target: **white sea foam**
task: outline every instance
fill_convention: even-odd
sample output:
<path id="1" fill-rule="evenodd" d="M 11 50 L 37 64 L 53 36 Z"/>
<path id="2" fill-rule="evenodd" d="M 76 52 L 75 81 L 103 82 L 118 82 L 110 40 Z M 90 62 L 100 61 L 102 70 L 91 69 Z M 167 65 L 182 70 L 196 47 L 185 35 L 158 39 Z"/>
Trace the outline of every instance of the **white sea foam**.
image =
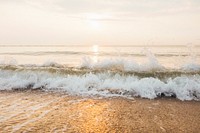
<path id="1" fill-rule="evenodd" d="M 185 71 L 199 71 L 200 69 L 200 65 L 197 60 L 197 56 L 195 52 L 194 51 L 194 45 L 190 44 L 188 44 L 189 52 L 190 50 L 189 55 L 190 53 L 188 61 L 181 66 L 181 69 Z"/>
<path id="2" fill-rule="evenodd" d="M 161 80 L 156 78 L 151 77 L 141 78 L 134 76 L 122 76 L 118 74 L 113 75 L 108 73 L 92 74 L 93 73 L 82 75 L 64 75 L 52 74 L 45 72 L 27 72 L 29 71 L 24 72 L 20 72 L 1 70 L 0 73 L 0 90 L 25 89 L 33 89 L 40 88 L 46 90 L 60 91 L 64 91 L 70 94 L 77 95 L 83 95 L 87 96 L 90 95 L 113 96 L 128 96 L 126 97 L 135 96 L 139 96 L 145 98 L 153 99 L 163 94 L 166 96 L 176 95 L 177 98 L 181 100 L 196 100 L 200 99 L 200 75 L 186 76 L 181 76 L 174 78 L 169 78 L 165 80 Z"/>
<path id="3" fill-rule="evenodd" d="M 156 71 L 165 70 L 166 68 L 166 67 L 159 63 L 159 62 L 155 56 L 150 50 L 146 49 L 144 49 L 143 52 L 144 55 L 145 53 L 147 60 L 148 58 L 147 62 L 143 63 L 144 64 L 139 63 L 132 59 L 125 59 L 119 56 L 118 58 L 107 58 L 100 60 L 93 59 L 92 57 L 83 57 L 80 67 L 82 68 L 97 69 L 117 69 L 125 71 Z M 200 69 L 200 64 L 198 64 L 196 58 L 194 54 L 190 55 L 189 61 L 180 66 L 179 70 L 190 71 L 199 71 Z"/>
<path id="4" fill-rule="evenodd" d="M 193 54 L 191 55 L 190 56 L 190 57 L 186 63 L 181 66 L 181 69 L 187 71 L 196 71 L 200 70 L 200 64 L 197 63 L 197 59 L 195 55 Z"/>
<path id="5" fill-rule="evenodd" d="M 126 60 L 122 58 L 116 59 L 111 59 L 113 58 L 108 59 L 98 60 L 96 63 L 92 58 L 88 57 L 85 57 L 83 58 L 81 63 L 80 68 L 97 69 L 117 69 L 125 71 L 141 71 L 139 72 L 146 71 L 157 71 L 166 70 L 167 68 L 160 64 L 155 57 L 156 56 L 150 56 L 148 62 L 144 63 L 145 64 L 140 64 L 133 60 Z M 199 64 L 195 62 L 188 62 L 184 64 L 180 67 L 181 68 L 175 69 L 182 71 L 200 71 L 200 64 Z"/>
<path id="6" fill-rule="evenodd" d="M 147 61 L 146 62 L 140 63 L 134 60 L 134 57 L 126 58 L 120 55 L 117 57 L 112 58 L 107 56 L 104 58 L 98 58 L 98 55 L 92 56 L 87 56 L 83 57 L 81 61 L 74 66 L 74 67 L 82 68 L 95 69 L 118 69 L 124 71 L 158 71 L 168 69 L 165 65 L 160 63 L 153 53 L 148 49 L 143 49 L 142 54 L 147 56 L 142 57 L 145 59 L 146 57 Z M 19 64 L 18 62 L 15 58 L 8 56 L 7 56 L 3 58 L 0 58 L 0 65 L 7 66 L 17 66 L 36 67 L 58 67 L 56 68 L 64 67 L 69 66 L 63 62 L 57 62 L 57 60 L 50 59 L 45 61 L 43 62 L 45 63 L 25 64 Z M 198 58 L 195 52 L 191 51 L 189 56 L 186 58 L 189 58 L 188 61 L 181 63 L 179 68 L 171 68 L 185 71 L 200 71 L 200 65 L 198 61 Z M 174 64 L 175 67 L 178 64 Z M 68 65 L 72 67 L 73 67 L 73 65 Z"/>
<path id="7" fill-rule="evenodd" d="M 126 60 L 120 57 L 119 57 L 116 59 L 111 59 L 113 58 L 101 60 L 93 60 L 92 58 L 88 57 L 84 57 L 82 60 L 82 64 L 79 66 L 81 67 L 93 69 L 116 69 L 116 68 L 121 70 L 130 71 L 142 71 L 146 70 L 159 69 L 163 68 L 158 62 L 154 56 L 149 51 L 145 51 L 147 56 L 148 58 L 149 56 L 149 62 L 146 64 L 139 64 L 133 60 Z"/>
<path id="8" fill-rule="evenodd" d="M 38 66 L 47 67 L 60 67 L 64 66 L 60 64 L 55 61 L 51 60 L 48 60 L 46 61 L 42 64 Z"/>
<path id="9" fill-rule="evenodd" d="M 116 59 L 112 58 L 106 59 L 106 58 L 102 60 L 94 61 L 93 58 L 89 57 L 83 57 L 80 63 L 80 65 L 76 66 L 73 67 L 76 68 L 85 68 L 93 70 L 97 69 L 102 70 L 104 69 L 109 70 L 116 69 L 124 71 L 135 71 L 139 72 L 148 71 L 157 71 L 170 70 L 164 66 L 157 61 L 156 58 L 149 58 L 149 59 L 146 63 L 140 64 L 132 59 L 114 58 Z M 68 66 L 64 64 L 59 64 L 58 62 L 54 61 L 45 61 L 44 63 L 40 64 L 19 64 L 16 62 L 18 61 L 13 58 L 10 58 L 7 60 L 4 59 L 0 60 L 0 66 L 11 66 L 20 67 L 22 66 L 31 68 L 32 67 L 50 67 L 63 68 Z M 172 68 L 173 70 L 182 71 L 200 71 L 200 64 L 196 62 L 188 62 L 180 66 L 180 68 Z"/>
<path id="10" fill-rule="evenodd" d="M 1 59 L 0 57 L 0 65 L 17 65 L 17 60 L 11 57 L 5 57 Z"/>
<path id="11" fill-rule="evenodd" d="M 158 62 L 154 56 L 150 57 L 149 56 L 149 61 L 143 64 L 140 64 L 133 60 L 126 60 L 122 58 L 116 59 L 109 58 L 111 59 L 98 60 L 97 62 L 92 59 L 93 58 L 88 57 L 84 57 L 80 66 L 81 68 L 98 69 L 117 69 L 127 71 L 147 71 L 160 70 L 164 70 L 164 66 L 163 66 Z"/>
<path id="12" fill-rule="evenodd" d="M 200 65 L 195 63 L 186 63 L 188 64 L 184 64 L 181 68 L 182 70 L 187 71 L 199 71 L 200 69 Z"/>
<path id="13" fill-rule="evenodd" d="M 82 95 L 86 96 L 90 95 L 111 96 L 133 97 L 136 96 L 152 99 L 162 95 L 169 96 L 175 96 L 181 100 L 200 100 L 200 78 L 199 74 L 200 70 L 200 64 L 198 63 L 194 54 L 191 55 L 189 60 L 178 68 L 177 71 L 173 69 L 172 71 L 159 62 L 155 56 L 148 49 L 144 49 L 143 54 L 146 54 L 147 61 L 143 63 L 137 62 L 131 58 L 125 58 L 121 57 L 113 58 L 107 57 L 99 59 L 97 58 L 93 59 L 93 57 L 84 57 L 78 67 L 77 71 L 69 68 L 67 65 L 60 63 L 55 60 L 49 60 L 41 64 L 27 64 L 19 65 L 15 59 L 10 57 L 6 57 L 0 60 L 0 90 L 27 89 L 43 89 L 49 91 L 64 91 L 70 94 L 77 95 Z M 110 73 L 109 71 L 100 71 L 96 73 L 92 70 L 113 70 L 113 69 L 121 71 L 114 71 L 114 73 Z M 126 74 L 131 71 L 140 73 L 137 77 L 135 73 L 133 74 Z M 150 73 L 156 72 L 154 71 L 159 71 L 158 75 L 147 75 Z M 87 68 L 87 70 L 82 72 L 82 68 Z M 192 71 L 192 73 L 184 74 L 188 71 Z M 57 70 L 53 73 L 53 67 Z"/>

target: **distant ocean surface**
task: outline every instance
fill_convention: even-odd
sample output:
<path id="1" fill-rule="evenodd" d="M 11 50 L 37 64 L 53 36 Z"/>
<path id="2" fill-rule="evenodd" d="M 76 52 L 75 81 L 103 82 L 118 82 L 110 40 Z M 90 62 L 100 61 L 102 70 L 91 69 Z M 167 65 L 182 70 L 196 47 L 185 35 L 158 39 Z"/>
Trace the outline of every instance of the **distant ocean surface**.
<path id="1" fill-rule="evenodd" d="M 164 45 L 149 45 L 145 46 L 137 45 L 120 45 L 115 46 L 109 45 L 0 45 L 0 90 L 15 90 L 38 89 L 48 91 L 58 91 L 73 95 L 94 96 L 103 96 L 107 97 L 120 96 L 129 98 L 136 97 L 140 97 L 152 99 L 163 96 L 171 97 L 175 97 L 181 100 L 200 100 L 200 46 L 172 45 L 174 46 Z"/>

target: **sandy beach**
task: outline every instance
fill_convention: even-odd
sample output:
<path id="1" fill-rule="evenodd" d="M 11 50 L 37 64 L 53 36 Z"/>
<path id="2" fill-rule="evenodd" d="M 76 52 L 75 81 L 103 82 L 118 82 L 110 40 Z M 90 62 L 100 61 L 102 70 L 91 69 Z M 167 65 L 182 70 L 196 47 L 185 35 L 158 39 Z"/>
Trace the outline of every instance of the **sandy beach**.
<path id="1" fill-rule="evenodd" d="M 200 0 L 0 0 L 0 122 L 0 133 L 200 133 L 200 11 Z"/>
<path id="2" fill-rule="evenodd" d="M 17 133 L 36 132 L 75 132 L 79 133 L 96 132 L 172 132 L 200 132 L 200 102 L 194 101 L 182 101 L 172 98 L 161 98 L 152 100 L 137 98 L 131 99 L 119 98 L 94 98 L 75 96 L 69 96 L 65 94 L 53 93 L 37 91 L 0 91 L 0 131 L 3 133 L 13 132 Z"/>

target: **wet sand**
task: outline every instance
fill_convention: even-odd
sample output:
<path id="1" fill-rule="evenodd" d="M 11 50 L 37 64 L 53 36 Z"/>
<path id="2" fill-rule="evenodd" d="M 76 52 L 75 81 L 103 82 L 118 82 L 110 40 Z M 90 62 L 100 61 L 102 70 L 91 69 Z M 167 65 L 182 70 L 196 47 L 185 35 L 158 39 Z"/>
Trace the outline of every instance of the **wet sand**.
<path id="1" fill-rule="evenodd" d="M 138 98 L 131 99 L 119 98 L 94 98 L 73 96 L 69 96 L 65 94 L 51 93 L 36 91 L 28 91 L 24 92 L 20 91 L 11 92 L 5 91 L 0 91 L 0 132 L 3 133 L 14 132 L 18 133 L 25 132 L 37 132 L 41 133 L 46 132 L 62 132 L 85 133 L 94 132 L 96 133 L 101 132 L 105 133 L 106 132 L 120 132 L 118 133 L 133 132 L 200 132 L 200 102 L 192 101 L 182 101 L 172 98 L 161 98 L 153 100 Z"/>

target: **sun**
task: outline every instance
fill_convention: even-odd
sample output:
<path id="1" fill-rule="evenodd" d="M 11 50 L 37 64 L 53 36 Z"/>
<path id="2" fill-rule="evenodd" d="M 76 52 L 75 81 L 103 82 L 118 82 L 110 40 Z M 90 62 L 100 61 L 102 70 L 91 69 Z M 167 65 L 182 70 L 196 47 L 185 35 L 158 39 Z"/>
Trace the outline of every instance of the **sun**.
<path id="1" fill-rule="evenodd" d="M 100 21 L 102 18 L 103 20 L 103 16 L 99 15 L 100 14 L 91 13 L 90 14 L 86 14 L 86 18 L 89 25 L 89 27 L 90 27 L 95 30 L 99 30 L 102 29 L 102 25 Z"/>
<path id="2" fill-rule="evenodd" d="M 91 28 L 98 30 L 101 29 L 101 26 L 99 22 L 94 20 L 89 20 L 89 22 L 88 22 Z"/>

